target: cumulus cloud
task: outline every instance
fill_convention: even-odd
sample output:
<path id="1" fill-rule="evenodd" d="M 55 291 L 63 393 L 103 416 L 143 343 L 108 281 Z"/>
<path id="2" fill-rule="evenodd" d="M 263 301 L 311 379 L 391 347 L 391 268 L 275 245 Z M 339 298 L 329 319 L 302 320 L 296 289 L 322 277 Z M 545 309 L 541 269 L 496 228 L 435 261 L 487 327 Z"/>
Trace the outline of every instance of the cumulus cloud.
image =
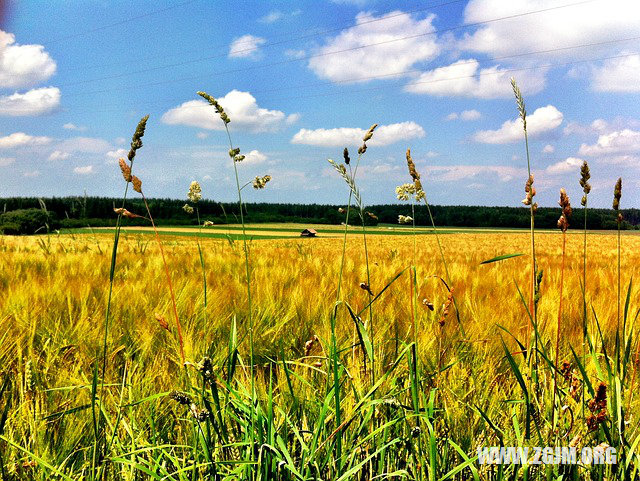
<path id="1" fill-rule="evenodd" d="M 433 14 L 422 20 L 415 19 L 410 15 L 399 11 L 395 11 L 385 15 L 391 17 L 382 22 L 373 21 L 381 18 L 365 12 L 359 13 L 356 17 L 356 25 L 343 31 L 320 48 L 310 60 L 308 66 L 318 76 L 335 82 L 346 81 L 368 76 L 393 74 L 410 69 L 414 64 L 435 58 L 440 51 L 436 36 L 427 34 L 434 32 Z M 407 32 L 416 37 L 400 40 L 395 39 L 407 37 Z"/>
<path id="2" fill-rule="evenodd" d="M 62 141 L 57 144 L 56 148 L 64 152 L 75 153 L 102 154 L 112 149 L 111 144 L 105 140 L 100 138 L 84 137 L 73 137 Z"/>
<path id="3" fill-rule="evenodd" d="M 252 150 L 245 154 L 245 158 L 242 162 L 245 164 L 250 164 L 255 165 L 264 163 L 268 159 L 267 155 L 257 150 Z"/>
<path id="4" fill-rule="evenodd" d="M 54 161 L 57 160 L 65 160 L 70 157 L 70 153 L 61 151 L 59 150 L 55 150 L 49 155 L 48 160 Z"/>
<path id="5" fill-rule="evenodd" d="M 15 42 L 15 37 L 13 34 L 0 30 L 0 87 L 5 88 L 9 88 L 30 87 L 46 80 L 52 76 L 56 70 L 56 64 L 46 51 L 42 45 L 20 45 Z"/>
<path id="6" fill-rule="evenodd" d="M 14 163 L 15 162 L 15 158 L 9 157 L 0 157 L 0 167 L 5 167 L 10 165 Z"/>
<path id="7" fill-rule="evenodd" d="M 526 173 L 525 169 L 520 169 L 509 166 L 492 166 L 470 165 L 453 165 L 449 166 L 428 166 L 426 170 L 428 177 L 436 181 L 457 181 L 465 179 L 471 179 L 488 173 L 497 176 L 500 181 L 507 182 Z"/>
<path id="8" fill-rule="evenodd" d="M 218 100 L 230 117 L 233 127 L 254 132 L 270 132 L 278 130 L 288 123 L 294 123 L 299 117 L 296 113 L 288 116 L 283 112 L 278 110 L 270 110 L 259 107 L 255 98 L 248 92 L 233 90 Z M 206 102 L 202 100 L 192 100 L 184 103 L 164 113 L 161 120 L 166 124 L 175 125 L 183 125 L 212 130 L 224 130 L 224 125 L 212 107 Z"/>
<path id="9" fill-rule="evenodd" d="M 22 132 L 17 132 L 0 138 L 0 148 L 4 149 L 8 149 L 26 146 L 34 146 L 49 144 L 53 139 L 43 136 L 32 136 Z"/>
<path id="10" fill-rule="evenodd" d="M 115 161 L 121 158 L 126 158 L 128 153 L 128 150 L 123 148 L 118 148 L 120 149 L 110 150 L 106 152 L 106 156 L 109 162 Z"/>
<path id="11" fill-rule="evenodd" d="M 546 168 L 546 172 L 553 174 L 558 174 L 573 171 L 578 172 L 583 163 L 583 159 L 573 157 L 569 157 L 564 160 L 551 165 Z"/>
<path id="12" fill-rule="evenodd" d="M 510 98 L 513 94 L 510 79 L 513 73 L 508 70 L 496 66 L 481 68 L 477 59 L 461 59 L 449 65 L 440 67 L 420 74 L 417 79 L 405 85 L 405 91 L 418 94 L 427 94 L 435 96 L 450 96 L 471 97 L 488 99 L 499 98 Z M 529 72 L 519 85 L 524 94 L 534 94 L 540 92 L 545 87 L 545 69 Z"/>
<path id="13" fill-rule="evenodd" d="M 307 129 L 302 129 L 295 134 L 291 140 L 292 144 L 299 144 L 331 147 L 360 145 L 366 130 L 359 128 L 339 128 L 327 129 L 321 128 L 313 130 Z M 418 124 L 412 121 L 399 123 L 379 126 L 374 133 L 373 137 L 367 144 L 374 146 L 384 146 L 401 141 L 425 137 L 425 130 Z"/>
<path id="14" fill-rule="evenodd" d="M 53 87 L 30 90 L 23 94 L 17 92 L 11 95 L 0 96 L 0 115 L 5 116 L 37 116 L 47 114 L 52 112 L 58 108 L 60 104 L 60 89 Z"/>
<path id="15" fill-rule="evenodd" d="M 563 120 L 563 115 L 558 109 L 551 105 L 536 109 L 532 114 L 527 116 L 527 129 L 530 138 L 534 138 L 551 131 L 559 127 Z M 490 144 L 503 144 L 515 142 L 522 140 L 523 136 L 522 123 L 520 119 L 505 121 L 499 130 L 484 130 L 476 132 L 473 137 L 476 142 Z"/>
<path id="16" fill-rule="evenodd" d="M 259 51 L 259 47 L 267 41 L 263 38 L 248 34 L 237 38 L 231 43 L 228 55 L 231 58 L 257 58 Z"/>
<path id="17" fill-rule="evenodd" d="M 446 120 L 455 120 L 459 119 L 465 121 L 472 121 L 480 119 L 483 115 L 478 111 L 474 109 L 470 110 L 465 110 L 459 113 L 455 112 L 450 113 L 446 118 Z"/>
<path id="18" fill-rule="evenodd" d="M 552 153 L 555 151 L 555 147 L 553 145 L 549 144 L 548 144 L 543 148 L 542 152 L 546 154 L 551 153 Z"/>
<path id="19" fill-rule="evenodd" d="M 88 166 L 75 167 L 73 170 L 74 173 L 81 175 L 86 175 L 94 173 L 93 165 L 86 165 Z"/>
<path id="20" fill-rule="evenodd" d="M 616 32 L 616 38 L 635 37 L 640 27 L 640 3 L 636 0 L 618 0 L 611 2 L 588 2 L 529 15 L 524 15 L 482 25 L 475 32 L 465 35 L 459 44 L 462 49 L 500 56 L 585 44 L 589 44 L 611 40 L 611 32 Z M 559 6 L 556 0 L 469 0 L 464 11 L 464 23 L 476 23 Z M 548 55 L 574 57 L 580 55 L 593 55 L 595 47 L 588 49 L 574 49 L 548 53 Z"/>
<path id="21" fill-rule="evenodd" d="M 624 129 L 619 131 L 615 131 L 607 134 L 600 135 L 596 143 L 591 145 L 583 143 L 579 150 L 579 155 L 592 156 L 626 155 L 635 152 L 640 152 L 640 132 L 629 129 Z"/>
<path id="22" fill-rule="evenodd" d="M 625 57 L 617 58 L 606 60 L 601 66 L 593 68 L 593 78 L 592 83 L 594 90 L 604 92 L 640 92 L 640 78 L 637 73 L 640 72 L 640 55 L 633 55 Z"/>

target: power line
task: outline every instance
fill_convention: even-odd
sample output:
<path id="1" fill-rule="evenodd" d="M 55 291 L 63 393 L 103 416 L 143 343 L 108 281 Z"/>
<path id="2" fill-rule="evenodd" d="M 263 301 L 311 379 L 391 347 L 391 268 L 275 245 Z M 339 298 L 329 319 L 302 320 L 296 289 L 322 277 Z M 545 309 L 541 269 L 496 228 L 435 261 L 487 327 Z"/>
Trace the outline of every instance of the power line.
<path id="1" fill-rule="evenodd" d="M 637 55 L 640 55 L 640 51 L 618 55 L 594 58 L 558 63 L 552 63 L 528 67 L 513 68 L 497 71 L 481 72 L 477 74 L 452 77 L 422 81 L 409 82 L 404 86 L 431 84 L 482 77 L 493 75 L 500 75 L 517 72 L 547 69 L 607 60 L 625 58 Z M 333 92 L 325 92 L 314 94 L 300 95 L 284 97 L 276 97 L 270 100 L 295 100 L 320 97 L 358 93 L 382 90 L 393 88 L 394 86 L 384 85 L 357 89 L 357 90 Z M 145 106 L 155 106 L 171 102 L 176 102 L 173 100 L 161 101 L 157 101 L 140 103 L 136 105 L 138 107 Z M 122 108 L 115 108 L 111 109 L 91 109 L 90 112 L 115 112 L 122 111 Z M 405 89 L 394 93 L 406 93 Z M 211 107 L 207 105 L 202 105 L 203 109 Z"/>
<path id="2" fill-rule="evenodd" d="M 351 23 L 329 29 L 321 30 L 313 33 L 291 38 L 292 32 L 276 35 L 275 38 L 283 37 L 287 40 L 266 43 L 261 45 L 261 48 L 265 48 L 320 36 L 349 28 L 385 21 L 396 17 L 438 8 L 464 2 L 466 0 L 452 0 L 445 2 L 423 7 L 386 15 L 376 18 L 359 22 L 355 24 Z M 139 58 L 125 62 L 87 66 L 81 66 L 69 69 L 69 71 L 82 70 L 122 65 L 143 62 L 147 60 L 161 58 L 166 58 L 166 55 L 152 56 L 154 57 Z M 232 45 L 243 44 L 248 44 L 252 42 L 250 39 L 245 41 L 220 44 L 216 46 L 206 47 L 210 49 L 229 49 Z M 243 52 L 253 51 L 253 47 L 238 51 Z"/>
<path id="3" fill-rule="evenodd" d="M 146 13 L 138 15 L 103 26 L 64 36 L 45 42 L 48 44 L 55 44 L 67 39 L 75 38 L 111 28 L 121 25 L 147 17 L 151 16 L 194 3 L 199 0 L 189 0 L 184 2 Z"/>
<path id="4" fill-rule="evenodd" d="M 277 91 L 311 87 L 316 86 L 354 83 L 371 80 L 402 76 L 414 73 L 423 73 L 424 71 L 420 69 L 410 69 L 391 73 L 352 78 L 343 80 L 319 82 L 309 82 L 294 86 L 265 89 L 253 90 L 252 93 L 265 93 Z M 575 49 L 609 45 L 637 40 L 640 40 L 640 36 L 619 39 L 568 46 L 495 57 L 489 58 L 484 61 L 488 62 L 492 62 L 542 54 L 553 53 Z M 171 79 L 130 87 L 124 87 L 105 89 L 88 92 L 79 92 L 75 94 L 65 95 L 65 97 L 71 97 L 83 95 L 93 95 L 103 93 L 108 93 L 118 91 L 127 91 L 139 88 L 144 88 L 176 82 L 175 79 Z M 225 74 L 242 72 L 245 69 L 235 69 L 230 71 L 217 72 L 211 75 L 217 76 Z M 177 80 L 178 81 L 201 79 L 201 76 L 195 76 Z M 460 62 L 458 65 L 474 63 L 475 59 L 470 61 Z"/>
<path id="5" fill-rule="evenodd" d="M 396 42 L 449 32 L 465 28 L 473 27 L 526 16 L 572 7 L 594 2 L 598 0 L 583 0 L 581 1 L 543 9 L 505 16 L 483 21 L 475 22 L 433 31 L 421 34 L 416 34 L 353 47 L 310 55 L 300 58 L 285 60 L 269 64 L 265 64 L 236 70 L 236 71 L 244 71 L 296 62 L 348 52 L 376 46 L 384 45 Z M 126 72 L 114 75 L 68 83 L 59 85 L 60 87 L 69 86 L 73 86 L 113 79 L 170 68 L 211 60 L 217 58 L 226 57 L 227 54 L 216 54 L 218 55 L 208 56 L 181 62 L 148 68 L 130 72 Z"/>

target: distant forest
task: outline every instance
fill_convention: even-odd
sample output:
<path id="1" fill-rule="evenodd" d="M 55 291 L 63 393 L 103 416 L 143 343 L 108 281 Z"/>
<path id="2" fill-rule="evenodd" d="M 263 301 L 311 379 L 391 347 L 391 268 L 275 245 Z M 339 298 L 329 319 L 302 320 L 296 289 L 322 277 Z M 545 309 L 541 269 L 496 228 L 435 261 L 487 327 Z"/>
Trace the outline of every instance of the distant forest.
<path id="1" fill-rule="evenodd" d="M 121 199 L 96 197 L 55 197 L 41 199 L 58 227 L 69 228 L 92 226 L 97 227 L 114 225 L 116 217 L 113 209 L 121 205 Z M 524 207 L 447 206 L 433 205 L 431 209 L 437 226 L 523 228 L 529 227 L 529 209 Z M 338 211 L 339 205 L 267 203 L 247 203 L 245 207 L 245 221 L 251 223 L 283 222 L 317 224 L 339 224 L 344 221 L 344 215 Z M 148 199 L 150 209 L 158 225 L 197 225 L 196 217 L 185 212 L 182 208 L 186 201 L 173 199 Z M 222 203 L 203 199 L 198 204 L 201 221 L 208 220 L 218 224 L 239 222 L 238 204 Z M 376 217 L 365 215 L 368 225 L 397 223 L 399 215 L 411 215 L 411 204 L 370 205 L 365 209 Z M 612 229 L 617 228 L 613 209 L 588 209 L 588 229 Z M 19 209 L 42 208 L 38 198 L 0 198 L 0 214 Z M 536 226 L 542 228 L 555 228 L 561 209 L 540 207 L 536 216 Z M 640 209 L 623 209 L 624 229 L 640 229 Z M 416 225 L 429 225 L 428 211 L 423 204 L 415 207 Z M 127 200 L 126 208 L 135 213 L 143 214 L 145 210 L 141 199 Z M 572 224 L 577 228 L 583 226 L 583 210 L 577 207 L 574 211 Z M 146 219 L 126 219 L 129 225 L 147 225 Z M 355 209 L 349 223 L 359 223 Z"/>

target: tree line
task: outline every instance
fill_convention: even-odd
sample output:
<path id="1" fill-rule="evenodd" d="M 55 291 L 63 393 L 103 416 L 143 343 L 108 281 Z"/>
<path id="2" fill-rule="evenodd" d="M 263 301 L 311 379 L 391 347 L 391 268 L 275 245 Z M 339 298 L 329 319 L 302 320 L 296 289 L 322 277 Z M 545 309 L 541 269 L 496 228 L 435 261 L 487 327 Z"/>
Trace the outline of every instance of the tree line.
<path id="1" fill-rule="evenodd" d="M 27 209 L 46 209 L 52 226 L 65 228 L 110 226 L 115 224 L 116 216 L 113 209 L 121 206 L 121 199 L 100 197 L 63 197 L 41 198 L 14 197 L 10 198 L 0 198 L 0 214 Z M 458 227 L 515 228 L 529 228 L 529 211 L 528 207 L 478 206 L 455 206 L 433 205 L 431 209 L 436 225 Z M 251 223 L 280 223 L 339 224 L 344 221 L 345 215 L 338 210 L 345 206 L 322 204 L 249 203 L 245 206 L 245 221 Z M 148 200 L 150 209 L 158 225 L 197 225 L 196 216 L 183 211 L 185 200 L 156 198 Z M 237 203 L 227 203 L 204 199 L 197 203 L 201 221 L 209 220 L 217 224 L 239 223 L 239 212 Z M 412 215 L 411 206 L 407 204 L 369 205 L 366 210 L 374 215 L 365 215 L 365 221 L 369 225 L 398 223 L 398 215 Z M 613 209 L 597 209 L 589 208 L 587 227 L 591 229 L 617 229 L 616 218 Z M 539 207 L 536 216 L 536 225 L 540 228 L 555 228 L 560 212 L 559 208 Z M 640 229 L 640 209 L 623 209 L 624 229 Z M 425 205 L 415 205 L 415 224 L 422 226 L 430 225 L 429 216 Z M 145 210 L 141 199 L 127 200 L 126 209 L 141 215 Z M 583 227 L 582 208 L 574 209 L 573 225 Z M 128 225 L 147 225 L 147 219 L 127 219 Z M 349 222 L 355 224 L 361 222 L 354 208 Z"/>

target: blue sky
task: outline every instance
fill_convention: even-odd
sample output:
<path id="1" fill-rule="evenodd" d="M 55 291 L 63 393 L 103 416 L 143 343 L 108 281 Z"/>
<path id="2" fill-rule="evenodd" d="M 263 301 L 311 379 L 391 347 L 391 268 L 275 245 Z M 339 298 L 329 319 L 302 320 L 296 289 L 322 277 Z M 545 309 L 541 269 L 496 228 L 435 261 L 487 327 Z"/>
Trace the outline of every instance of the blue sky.
<path id="1" fill-rule="evenodd" d="M 324 0 L 295 2 L 271 0 L 230 2 L 176 0 L 164 2 L 75 1 L 63 2 L 8 2 L 0 31 L 0 196 L 96 195 L 117 197 L 124 189 L 116 159 L 124 154 L 139 118 L 150 113 L 147 132 L 134 169 L 143 182 L 147 196 L 184 198 L 191 180 L 201 181 L 204 196 L 217 200 L 235 199 L 233 174 L 221 121 L 194 93 L 202 89 L 219 99 L 230 115 L 233 140 L 248 157 L 239 167 L 243 180 L 268 173 L 274 178 L 265 190 L 247 192 L 247 201 L 342 203 L 348 191 L 325 159 L 340 159 L 346 145 L 354 157 L 362 133 L 374 122 L 380 124 L 359 169 L 358 182 L 366 204 L 396 202 L 394 187 L 409 180 L 403 154 L 410 147 L 433 204 L 521 205 L 526 174 L 524 143 L 508 79 L 516 77 L 527 100 L 532 164 L 540 205 L 556 205 L 559 189 L 565 187 L 576 205 L 581 195 L 578 180 L 582 159 L 589 161 L 592 172 L 591 206 L 610 206 L 615 179 L 623 177 L 623 207 L 638 207 L 640 180 L 640 2 L 633 0 L 438 0 L 424 1 Z"/>

